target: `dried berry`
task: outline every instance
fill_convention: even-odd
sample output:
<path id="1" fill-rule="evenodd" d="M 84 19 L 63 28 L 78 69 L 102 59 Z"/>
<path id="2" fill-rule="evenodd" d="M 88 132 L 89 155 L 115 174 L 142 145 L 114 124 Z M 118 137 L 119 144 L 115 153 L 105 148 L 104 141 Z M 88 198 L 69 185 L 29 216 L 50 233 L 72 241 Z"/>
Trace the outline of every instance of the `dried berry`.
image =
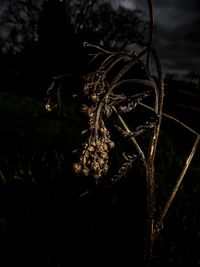
<path id="1" fill-rule="evenodd" d="M 76 174 L 80 174 L 80 173 L 82 169 L 81 164 L 79 163 L 74 163 L 73 165 L 73 169 Z"/>
<path id="2" fill-rule="evenodd" d="M 90 101 L 91 99 L 95 104 L 98 100 L 98 96 L 94 94 L 95 95 L 91 95 L 90 97 Z"/>
<path id="3" fill-rule="evenodd" d="M 82 171 L 83 176 L 88 177 L 90 174 L 90 172 L 88 168 L 84 168 Z"/>
<path id="4" fill-rule="evenodd" d="M 109 141 L 108 144 L 109 148 L 112 149 L 115 147 L 115 143 L 111 141 Z"/>

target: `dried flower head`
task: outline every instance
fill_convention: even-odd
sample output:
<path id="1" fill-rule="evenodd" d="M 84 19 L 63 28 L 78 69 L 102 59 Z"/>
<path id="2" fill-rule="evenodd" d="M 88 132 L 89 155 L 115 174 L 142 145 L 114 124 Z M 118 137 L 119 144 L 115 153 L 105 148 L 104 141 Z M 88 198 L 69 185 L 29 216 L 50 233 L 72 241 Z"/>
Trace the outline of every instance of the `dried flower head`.
<path id="1" fill-rule="evenodd" d="M 78 162 L 73 165 L 74 173 L 86 176 L 90 175 L 94 177 L 97 185 L 101 180 L 101 179 L 107 172 L 109 168 L 109 151 L 115 147 L 115 143 L 111 140 L 110 133 L 105 123 L 106 119 L 114 113 L 117 114 L 130 112 L 137 107 L 142 100 L 152 94 L 153 82 L 134 79 L 130 80 L 124 80 L 120 79 L 137 63 L 137 59 L 125 54 L 102 51 L 101 53 L 97 52 L 96 56 L 94 56 L 94 60 L 100 54 L 105 55 L 97 70 L 84 76 L 85 82 L 83 89 L 83 92 L 85 101 L 82 107 L 82 112 L 86 115 L 88 122 L 88 128 L 86 132 L 90 131 L 88 139 L 83 145 L 83 148 Z M 125 86 L 129 83 L 134 83 L 147 86 L 148 90 L 137 93 L 137 89 L 134 95 L 125 95 L 122 90 L 118 90 L 121 86 Z M 124 135 L 128 135 L 133 139 L 140 158 L 145 162 L 145 156 L 134 138 L 134 134 L 128 130 L 126 126 L 122 125 L 124 129 Z M 117 73 L 113 72 L 113 68 L 118 64 Z M 127 168 L 123 168 L 123 175 L 129 169 Z M 97 47 L 97 49 L 101 51 L 101 48 Z M 122 119 L 120 116 L 120 120 L 122 123 Z"/>
<path id="2" fill-rule="evenodd" d="M 75 173 L 84 175 L 85 177 L 90 175 L 94 177 L 96 184 L 98 184 L 102 176 L 106 174 L 108 170 L 109 151 L 114 148 L 115 144 L 110 138 L 110 132 L 106 127 L 104 121 L 104 112 L 106 104 L 106 100 L 105 96 L 109 89 L 105 80 L 105 73 L 102 71 L 97 71 L 87 76 L 83 91 L 85 96 L 88 104 L 82 104 L 82 112 L 85 113 L 88 119 L 88 123 L 90 134 L 88 139 L 83 145 L 83 149 L 81 155 L 79 159 L 79 163 L 75 163 L 73 166 Z"/>
<path id="3" fill-rule="evenodd" d="M 111 141 L 108 134 L 108 131 L 106 130 L 101 137 L 97 139 L 94 138 L 89 140 L 83 145 L 83 149 L 79 160 L 79 163 L 75 163 L 73 166 L 74 172 L 78 174 L 82 174 L 83 176 L 87 176 L 91 175 L 95 178 L 96 184 L 98 184 L 102 176 L 106 174 L 108 170 L 108 154 L 110 150 L 110 149 L 114 148 L 114 142 Z"/>

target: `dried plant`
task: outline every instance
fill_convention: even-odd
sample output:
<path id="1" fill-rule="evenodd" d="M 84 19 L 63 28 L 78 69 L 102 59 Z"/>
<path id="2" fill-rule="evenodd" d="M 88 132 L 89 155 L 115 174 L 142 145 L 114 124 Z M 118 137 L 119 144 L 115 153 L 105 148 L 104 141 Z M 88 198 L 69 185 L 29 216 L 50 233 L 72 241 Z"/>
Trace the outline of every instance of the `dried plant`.
<path id="1" fill-rule="evenodd" d="M 145 266 L 149 266 L 152 254 L 153 244 L 155 239 L 159 234 L 163 226 L 163 221 L 168 210 L 178 190 L 193 157 L 197 148 L 200 139 L 199 134 L 181 122 L 163 112 L 164 84 L 161 66 L 158 54 L 152 47 L 153 19 L 152 1 L 148 0 L 151 21 L 150 30 L 149 45 L 139 53 L 125 53 L 108 51 L 98 46 L 87 43 L 84 44 L 89 51 L 91 58 L 91 63 L 96 67 L 94 71 L 84 76 L 83 100 L 82 111 L 87 116 L 88 127 L 87 132 L 89 137 L 83 143 L 79 159 L 73 166 L 74 172 L 80 175 L 93 177 L 97 185 L 106 177 L 106 173 L 112 185 L 122 179 L 131 168 L 136 159 L 140 161 L 146 173 L 146 186 L 147 198 L 146 202 L 147 226 L 147 230 L 145 244 L 144 262 Z M 189 155 L 184 165 L 181 173 L 167 201 L 158 218 L 155 217 L 156 204 L 155 199 L 155 177 L 154 164 L 162 117 L 173 120 L 188 130 L 196 136 L 195 142 Z M 112 135 L 111 128 L 109 124 L 113 117 L 119 121 L 115 128 L 121 133 L 124 138 L 128 138 L 133 145 L 134 149 L 132 154 L 123 153 L 123 164 L 114 175 L 109 175 L 109 153 L 116 146 L 113 140 Z M 46 107 L 47 111 L 51 111 L 52 92 L 56 91 L 57 106 L 61 111 L 60 87 L 65 75 L 53 78 L 53 82 L 48 91 L 49 97 Z M 134 129 L 130 129 L 123 117 L 124 114 L 131 113 L 134 119 L 134 110 L 146 111 L 146 117 L 144 122 L 138 124 Z M 146 131 L 149 132 L 150 140 L 148 146 L 148 151 L 146 152 L 143 144 L 139 144 L 137 137 Z M 150 61 L 154 62 L 157 71 L 157 75 L 151 74 Z"/>

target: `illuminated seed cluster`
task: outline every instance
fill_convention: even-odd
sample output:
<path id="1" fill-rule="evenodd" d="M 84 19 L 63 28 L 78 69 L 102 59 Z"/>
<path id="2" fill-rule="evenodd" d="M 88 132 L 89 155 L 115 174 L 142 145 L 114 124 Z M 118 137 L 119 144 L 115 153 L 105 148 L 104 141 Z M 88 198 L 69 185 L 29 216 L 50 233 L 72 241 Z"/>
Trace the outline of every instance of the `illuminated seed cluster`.
<path id="1" fill-rule="evenodd" d="M 73 166 L 74 170 L 74 172 L 78 174 L 82 174 L 83 176 L 87 176 L 91 175 L 95 178 L 96 184 L 98 184 L 100 180 L 101 177 L 107 173 L 108 169 L 108 153 L 110 149 L 114 148 L 114 142 L 113 142 L 108 138 L 106 139 L 100 138 L 97 140 L 94 139 L 90 141 L 85 143 L 84 146 L 80 159 L 79 163 L 75 163 Z"/>
<path id="2" fill-rule="evenodd" d="M 100 181 L 102 176 L 106 174 L 108 170 L 108 154 L 111 149 L 115 146 L 114 142 L 110 140 L 110 134 L 108 130 L 105 126 L 104 119 L 104 112 L 106 104 L 104 99 L 105 94 L 108 89 L 104 80 L 104 76 L 103 72 L 95 72 L 87 76 L 87 81 L 85 85 L 83 90 L 86 97 L 89 101 L 87 105 L 85 103 L 82 107 L 82 112 L 85 113 L 88 119 L 88 122 L 90 134 L 88 140 L 84 143 L 82 152 L 78 163 L 74 163 L 73 167 L 75 174 L 81 174 L 84 176 L 93 176 L 97 185 Z"/>

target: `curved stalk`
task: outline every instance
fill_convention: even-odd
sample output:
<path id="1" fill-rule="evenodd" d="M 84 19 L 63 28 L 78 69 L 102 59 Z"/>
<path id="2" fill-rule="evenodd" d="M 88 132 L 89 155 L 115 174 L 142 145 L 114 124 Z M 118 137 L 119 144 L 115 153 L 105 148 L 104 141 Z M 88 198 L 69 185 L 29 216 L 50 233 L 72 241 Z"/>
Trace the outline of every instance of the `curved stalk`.
<path id="1" fill-rule="evenodd" d="M 188 168 L 193 158 L 198 146 L 200 140 L 200 136 L 198 135 L 195 140 L 194 144 L 190 153 L 185 163 L 181 173 L 178 180 L 177 181 L 166 203 L 155 226 L 154 232 L 155 230 L 155 235 L 157 236 L 162 228 L 163 224 L 163 221 L 166 215 L 166 214 L 170 207 L 172 202 L 174 199 L 181 184 Z"/>

